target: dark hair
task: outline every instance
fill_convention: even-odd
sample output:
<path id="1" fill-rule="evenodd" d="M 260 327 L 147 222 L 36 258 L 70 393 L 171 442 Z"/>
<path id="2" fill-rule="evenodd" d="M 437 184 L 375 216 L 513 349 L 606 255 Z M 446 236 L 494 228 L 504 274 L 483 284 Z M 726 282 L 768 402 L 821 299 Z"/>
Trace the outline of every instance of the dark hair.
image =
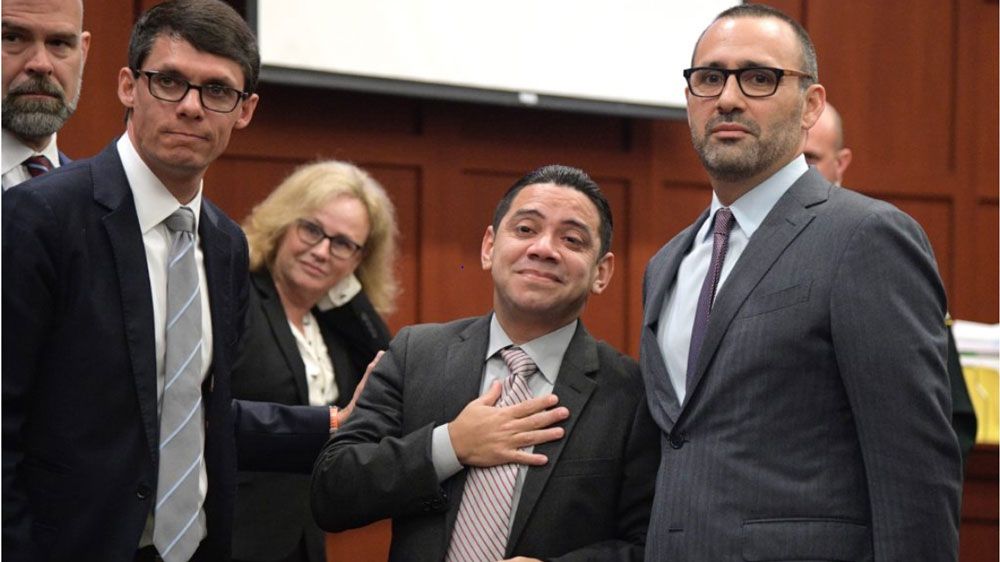
<path id="1" fill-rule="evenodd" d="M 244 76 L 243 90 L 251 94 L 255 91 L 259 74 L 260 60 L 256 38 L 246 23 L 232 7 L 218 0 L 169 0 L 153 7 L 144 13 L 133 27 L 128 50 L 128 66 L 134 70 L 140 70 L 156 39 L 162 35 L 178 37 L 188 42 L 197 50 L 233 60 L 240 65 Z"/>
<path id="2" fill-rule="evenodd" d="M 773 7 L 761 4 L 748 4 L 736 5 L 718 14 L 712 22 L 727 18 L 775 18 L 787 24 L 793 29 L 802 50 L 802 70 L 810 75 L 812 79 L 804 77 L 800 79 L 800 84 L 803 89 L 819 81 L 817 58 L 815 48 L 808 33 L 800 23 L 783 12 Z M 695 46 L 695 51 L 702 40 L 700 36 Z M 692 58 L 692 66 L 694 66 L 694 52 Z"/>
<path id="3" fill-rule="evenodd" d="M 530 172 L 515 182 L 508 190 L 495 209 L 492 225 L 494 230 L 497 231 L 504 216 L 509 212 L 512 202 L 520 191 L 529 185 L 550 183 L 558 186 L 575 189 L 587 196 L 597 209 L 599 216 L 600 251 L 598 258 L 603 257 L 610 249 L 612 240 L 613 224 L 612 214 L 609 203 L 597 183 L 580 169 L 561 165 L 548 165 Z"/>

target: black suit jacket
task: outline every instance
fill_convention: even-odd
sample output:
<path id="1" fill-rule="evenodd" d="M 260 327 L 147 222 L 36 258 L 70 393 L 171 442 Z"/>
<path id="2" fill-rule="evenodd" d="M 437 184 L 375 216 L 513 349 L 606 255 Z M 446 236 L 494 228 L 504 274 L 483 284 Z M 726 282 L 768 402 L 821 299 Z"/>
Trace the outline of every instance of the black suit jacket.
<path id="1" fill-rule="evenodd" d="M 305 535 L 310 560 L 324 560 L 323 534 L 313 521 L 309 505 L 309 474 L 239 472 L 233 535 L 233 557 L 242 560 L 276 560 L 286 558 Z M 241 351 L 232 372 L 233 397 L 295 405 L 308 405 L 309 397 L 304 364 L 270 273 L 264 270 L 252 273 L 247 328 Z M 363 291 L 342 306 L 325 311 L 314 308 L 312 312 L 317 321 L 333 365 L 339 396 L 335 404 L 341 407 L 347 406 L 368 364 L 378 351 L 387 348 L 390 336 L 388 328 Z"/>
<path id="2" fill-rule="evenodd" d="M 338 531 L 389 517 L 393 518 L 392 561 L 437 561 L 444 560 L 468 471 L 462 471 L 439 485 L 431 459 L 431 435 L 434 427 L 452 420 L 479 392 L 489 335 L 489 315 L 438 325 L 414 326 L 401 331 L 375 369 L 349 421 L 326 446 L 314 470 L 312 506 L 320 527 Z M 567 350 L 553 391 L 570 412 L 562 439 L 535 447 L 535 452 L 548 455 L 549 463 L 527 471 L 508 543 L 506 555 L 565 560 L 641 560 L 659 452 L 657 433 L 650 417 L 636 363 L 604 343 L 595 341 L 580 324 Z"/>
<path id="3" fill-rule="evenodd" d="M 145 252 L 132 195 L 114 142 L 96 157 L 70 164 L 3 193 L 3 341 L 2 399 L 3 403 L 3 554 L 6 560 L 132 560 L 156 494 L 159 437 L 153 311 Z M 205 199 L 199 221 L 199 237 L 204 256 L 213 329 L 212 365 L 203 387 L 208 488 L 205 504 L 208 534 L 195 556 L 196 560 L 227 560 L 229 551 L 238 439 L 247 463 L 278 469 L 304 469 L 309 463 L 308 449 L 319 450 L 329 417 L 323 408 L 280 409 L 267 405 L 231 401 L 230 372 L 242 328 L 247 299 L 247 246 L 239 227 Z"/>

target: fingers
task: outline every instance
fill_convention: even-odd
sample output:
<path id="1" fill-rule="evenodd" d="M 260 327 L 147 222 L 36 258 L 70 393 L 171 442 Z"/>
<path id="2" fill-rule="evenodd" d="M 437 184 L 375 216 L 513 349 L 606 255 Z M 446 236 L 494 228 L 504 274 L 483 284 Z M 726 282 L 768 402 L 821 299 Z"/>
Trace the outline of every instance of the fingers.
<path id="1" fill-rule="evenodd" d="M 368 365 L 365 372 L 364 377 L 366 377 L 370 374 L 384 354 L 385 354 L 385 350 L 379 350 L 375 356 L 372 360 Z"/>
<path id="2" fill-rule="evenodd" d="M 547 395 L 538 397 L 527 400 L 515 405 L 511 406 L 507 409 L 511 415 L 516 418 L 524 418 L 534 414 L 554 407 L 558 402 L 558 397 L 552 393 Z"/>
<path id="3" fill-rule="evenodd" d="M 501 383 L 498 381 L 494 381 L 486 392 L 476 400 L 480 403 L 487 406 L 493 406 L 499 399 L 501 395 Z"/>

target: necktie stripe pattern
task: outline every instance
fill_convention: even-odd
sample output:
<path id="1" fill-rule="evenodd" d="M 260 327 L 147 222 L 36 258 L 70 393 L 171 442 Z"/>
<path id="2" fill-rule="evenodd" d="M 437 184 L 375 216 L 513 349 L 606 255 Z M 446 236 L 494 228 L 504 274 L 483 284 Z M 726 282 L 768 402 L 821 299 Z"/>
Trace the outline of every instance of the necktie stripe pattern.
<path id="1" fill-rule="evenodd" d="M 492 562 L 503 559 L 507 544 L 514 488 L 519 468 L 517 464 L 512 463 L 489 467 L 470 467 L 452 536 L 446 562 Z M 509 347 L 500 352 L 511 374 L 502 382 L 501 394 L 496 407 L 510 407 L 531 398 L 528 378 L 538 372 L 537 364 L 519 347 Z"/>
<path id="2" fill-rule="evenodd" d="M 26 159 L 23 163 L 31 177 L 37 177 L 51 170 L 53 166 L 50 160 L 46 157 L 42 155 L 37 155 Z"/>
<path id="3" fill-rule="evenodd" d="M 157 501 L 154 511 L 154 527 L 153 542 L 165 562 L 182 562 L 190 559 L 205 533 L 204 520 L 200 515 L 203 498 L 199 489 L 199 474 L 203 462 L 204 438 L 201 428 L 202 339 L 200 290 L 194 248 L 194 215 L 190 208 L 182 207 L 164 221 L 171 235 L 171 246 L 167 271 L 166 349 L 164 366 L 165 380 L 161 408 Z"/>
<path id="4" fill-rule="evenodd" d="M 690 344 L 686 376 L 687 386 L 691 385 L 706 331 L 727 250 L 730 231 L 735 223 L 735 218 L 729 208 L 723 207 L 716 212 L 713 233 L 713 249 L 711 261 L 702 286 L 697 305 Z"/>

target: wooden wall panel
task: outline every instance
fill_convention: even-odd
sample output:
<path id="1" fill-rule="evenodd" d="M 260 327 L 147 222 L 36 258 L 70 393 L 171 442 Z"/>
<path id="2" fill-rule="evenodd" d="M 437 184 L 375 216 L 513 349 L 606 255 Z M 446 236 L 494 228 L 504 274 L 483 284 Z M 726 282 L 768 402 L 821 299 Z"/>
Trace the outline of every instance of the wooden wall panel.
<path id="1" fill-rule="evenodd" d="M 422 226 L 422 245 L 426 253 L 422 273 L 424 282 L 421 306 L 421 322 L 442 322 L 457 318 L 485 313 L 492 308 L 492 285 L 490 275 L 482 270 L 480 256 L 481 244 L 486 228 L 491 222 L 494 207 L 506 190 L 521 174 L 507 171 L 465 170 L 456 188 L 447 190 L 437 186 L 427 189 L 427 199 L 423 202 L 426 218 Z"/>
<path id="2" fill-rule="evenodd" d="M 615 271 L 611 282 L 602 295 L 591 295 L 583 316 L 584 324 L 593 336 L 610 344 L 621 350 L 628 350 L 628 332 L 627 327 L 641 321 L 640 311 L 629 309 L 629 292 L 633 286 L 628 281 L 628 269 L 629 251 L 631 247 L 628 230 L 620 228 L 621 222 L 615 228 L 611 250 L 616 258 Z M 630 189 L 629 180 L 595 177 L 608 199 L 613 219 L 628 216 Z"/>
<path id="3" fill-rule="evenodd" d="M 385 188 L 395 207 L 400 236 L 398 242 L 399 259 L 396 266 L 396 274 L 402 290 L 397 301 L 397 310 L 386 318 L 391 331 L 394 335 L 402 327 L 416 323 L 419 319 L 418 313 L 420 289 L 420 272 L 423 253 L 419 245 L 420 239 L 420 202 L 422 190 L 420 169 L 409 166 L 397 166 L 375 163 L 358 162 L 360 166 L 368 171 Z"/>
<path id="4" fill-rule="evenodd" d="M 972 294 L 975 298 L 968 311 L 963 311 L 965 315 L 960 317 L 979 321 L 997 323 L 997 312 L 1000 307 L 1000 296 L 997 291 L 1000 284 L 1000 273 L 998 273 L 998 232 L 1000 232 L 1000 211 L 997 204 L 984 204 L 977 206 L 973 220 L 979 237 L 974 243 L 975 252 L 970 264 L 971 274 L 962 281 L 967 285 L 954 288 L 956 292 L 967 292 Z"/>
<path id="5" fill-rule="evenodd" d="M 72 158 L 83 158 L 94 155 L 110 142 L 113 135 L 120 134 L 123 130 L 124 111 L 117 97 L 117 77 L 119 69 L 126 64 L 127 45 L 133 20 L 133 6 L 130 0 L 115 0 L 106 2 L 86 2 L 84 14 L 84 28 L 92 33 L 91 45 L 84 74 L 80 100 L 75 114 L 58 134 L 59 148 Z"/>
<path id="6" fill-rule="evenodd" d="M 844 116 L 847 140 L 855 154 L 846 185 L 862 189 L 871 188 L 894 193 L 937 193 L 947 189 L 947 179 L 954 173 L 955 137 L 954 121 L 957 49 L 954 2 L 923 1 L 918 9 L 911 2 L 840 2 L 816 1 L 808 3 L 806 25 L 816 45 L 821 81 L 827 88 L 828 96 Z"/>

